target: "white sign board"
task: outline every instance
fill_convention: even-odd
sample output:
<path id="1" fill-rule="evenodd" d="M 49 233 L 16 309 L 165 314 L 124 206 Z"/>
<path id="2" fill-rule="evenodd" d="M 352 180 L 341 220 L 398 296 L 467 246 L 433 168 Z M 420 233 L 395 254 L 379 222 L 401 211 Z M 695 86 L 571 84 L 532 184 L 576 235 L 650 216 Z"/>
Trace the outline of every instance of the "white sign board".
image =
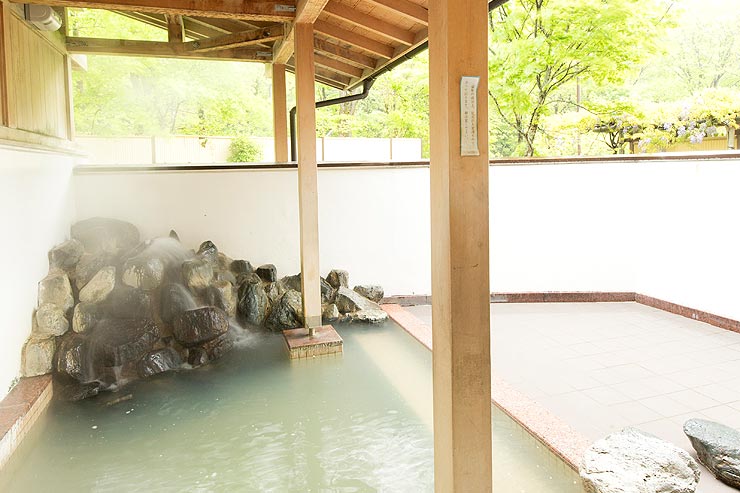
<path id="1" fill-rule="evenodd" d="M 461 156 L 479 156 L 478 139 L 478 130 L 477 93 L 479 82 L 479 77 L 475 76 L 465 76 L 461 78 L 460 89 L 460 103 L 461 101 L 460 116 Z"/>

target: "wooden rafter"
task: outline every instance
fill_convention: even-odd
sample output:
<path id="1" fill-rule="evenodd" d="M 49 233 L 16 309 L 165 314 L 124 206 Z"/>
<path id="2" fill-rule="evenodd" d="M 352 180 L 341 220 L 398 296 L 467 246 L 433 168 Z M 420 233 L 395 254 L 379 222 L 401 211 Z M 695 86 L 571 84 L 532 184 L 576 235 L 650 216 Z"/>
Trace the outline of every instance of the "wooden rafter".
<path id="1" fill-rule="evenodd" d="M 330 0 L 325 7 L 324 12 L 338 18 L 349 22 L 367 30 L 393 40 L 409 45 L 413 44 L 414 38 L 414 33 L 352 8 L 335 0 Z"/>
<path id="2" fill-rule="evenodd" d="M 416 48 L 426 42 L 428 35 L 428 29 L 424 28 L 416 35 L 413 46 L 403 46 L 396 49 L 391 59 L 383 61 L 379 61 L 373 69 L 365 73 L 363 77 L 358 80 L 353 81 L 347 89 L 351 90 L 360 85 L 363 79 L 384 68 L 395 60 L 403 57 Z"/>
<path id="3" fill-rule="evenodd" d="M 295 14 L 294 23 L 314 23 L 324 8 L 328 0 L 298 0 Z M 283 64 L 287 63 L 293 54 L 294 48 L 294 28 L 291 26 L 282 42 L 276 43 L 273 50 L 273 54 L 274 63 Z"/>
<path id="4" fill-rule="evenodd" d="M 421 5 L 411 2 L 408 0 L 369 0 L 372 2 L 391 11 L 397 15 L 401 15 L 412 21 L 426 25 L 428 25 L 428 10 Z"/>
<path id="5" fill-rule="evenodd" d="M 338 58 L 363 68 L 375 69 L 376 65 L 376 59 L 361 53 L 356 52 L 339 45 L 319 38 L 315 38 L 314 43 L 314 49 L 318 52 L 330 55 L 334 58 Z"/>
<path id="6" fill-rule="evenodd" d="M 165 42 L 129 40 L 68 37 L 66 45 L 69 53 L 151 57 L 162 58 L 213 59 L 237 61 L 255 61 L 270 62 L 270 52 L 259 51 L 252 48 L 236 48 L 202 53 L 182 50 L 178 45 Z"/>
<path id="7" fill-rule="evenodd" d="M 338 60 L 319 54 L 315 54 L 315 63 L 320 66 L 327 68 L 338 73 L 347 75 L 353 78 L 360 78 L 364 74 L 362 69 Z"/>
<path id="8" fill-rule="evenodd" d="M 392 58 L 394 53 L 394 47 L 366 37 L 362 35 L 345 29 L 325 21 L 315 21 L 315 27 L 316 31 L 328 36 L 355 46 L 368 52 L 386 58 Z"/>
<path id="9" fill-rule="evenodd" d="M 60 7 L 93 8 L 99 9 L 167 14 L 228 18 L 248 20 L 286 22 L 293 20 L 295 11 L 295 2 L 291 0 L 238 1 L 230 0 L 88 0 L 10 0 L 15 3 L 22 3 L 39 4 Z"/>
<path id="10" fill-rule="evenodd" d="M 259 44 L 279 39 L 283 37 L 285 27 L 281 24 L 277 24 L 269 27 L 242 32 L 238 32 L 214 38 L 189 42 L 185 44 L 185 50 L 195 52 L 206 52 Z"/>
<path id="11" fill-rule="evenodd" d="M 123 11 L 115 11 L 115 13 L 160 29 L 167 29 L 167 24 L 163 14 L 142 13 Z M 186 37 L 190 39 L 200 39 L 219 35 L 221 32 L 196 24 L 194 24 L 190 18 L 183 18 L 185 33 Z"/>

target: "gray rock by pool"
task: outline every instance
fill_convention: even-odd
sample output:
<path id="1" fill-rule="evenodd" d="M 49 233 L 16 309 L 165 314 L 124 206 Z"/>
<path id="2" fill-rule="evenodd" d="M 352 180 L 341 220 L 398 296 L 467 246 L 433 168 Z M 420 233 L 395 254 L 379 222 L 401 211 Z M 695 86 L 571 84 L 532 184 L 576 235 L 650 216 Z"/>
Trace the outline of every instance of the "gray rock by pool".
<path id="1" fill-rule="evenodd" d="M 695 418 L 687 421 L 684 425 L 684 431 L 697 453 L 699 461 L 721 481 L 733 487 L 740 489 L 740 431 L 716 422 Z"/>

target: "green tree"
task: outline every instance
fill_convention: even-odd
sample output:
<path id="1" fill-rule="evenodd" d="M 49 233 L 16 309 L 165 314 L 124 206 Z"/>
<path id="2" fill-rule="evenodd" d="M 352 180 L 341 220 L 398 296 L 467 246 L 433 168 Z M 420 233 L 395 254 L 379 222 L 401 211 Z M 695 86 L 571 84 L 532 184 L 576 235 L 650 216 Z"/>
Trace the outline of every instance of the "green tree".
<path id="1" fill-rule="evenodd" d="M 668 26 L 667 15 L 669 4 L 662 0 L 570 0 L 512 0 L 490 14 L 489 93 L 494 114 L 510 131 L 517 144 L 516 153 L 531 156 L 535 154 L 535 142 L 541 130 L 543 116 L 550 114 L 553 95 L 565 85 L 578 78 L 599 84 L 607 82 L 617 83 L 622 81 L 639 62 L 658 50 L 657 40 Z"/>

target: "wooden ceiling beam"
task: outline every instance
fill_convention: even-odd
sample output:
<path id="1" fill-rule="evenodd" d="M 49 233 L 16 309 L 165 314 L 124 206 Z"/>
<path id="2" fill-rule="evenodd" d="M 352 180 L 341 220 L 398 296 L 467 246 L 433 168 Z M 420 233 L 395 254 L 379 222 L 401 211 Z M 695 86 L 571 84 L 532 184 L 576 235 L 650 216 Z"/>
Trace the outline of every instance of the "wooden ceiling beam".
<path id="1" fill-rule="evenodd" d="M 321 39 L 316 38 L 314 41 L 314 45 L 315 51 L 330 55 L 333 57 L 342 59 L 363 68 L 374 69 L 376 66 L 376 59 L 361 53 L 356 52 L 334 43 Z"/>
<path id="2" fill-rule="evenodd" d="M 428 10 L 420 5 L 407 0 L 369 0 L 373 3 L 390 10 L 393 14 L 402 16 L 413 21 L 424 25 L 428 25 Z"/>
<path id="3" fill-rule="evenodd" d="M 298 0 L 294 19 L 293 23 L 314 23 L 324 8 L 328 0 Z M 294 48 L 294 33 L 292 25 L 287 32 L 284 39 L 280 42 L 275 44 L 273 51 L 273 63 L 280 64 L 285 64 L 289 61 L 293 54 Z"/>
<path id="4" fill-rule="evenodd" d="M 354 66 L 343 62 L 317 53 L 314 58 L 316 64 L 336 72 L 355 78 L 363 77 L 363 69 Z"/>
<path id="5" fill-rule="evenodd" d="M 413 44 L 414 38 L 414 33 L 352 8 L 335 0 L 330 0 L 325 7 L 324 12 L 334 17 L 344 20 L 362 28 L 390 39 L 396 41 L 409 45 Z"/>
<path id="6" fill-rule="evenodd" d="M 394 47 L 369 38 L 357 33 L 345 29 L 325 21 L 315 21 L 315 27 L 316 31 L 328 36 L 355 46 L 370 53 L 389 59 L 393 57 L 394 51 Z"/>
<path id="7" fill-rule="evenodd" d="M 271 61 L 271 53 L 248 48 L 236 48 L 202 53 L 182 50 L 182 44 L 152 41 L 67 37 L 66 47 L 69 53 L 75 53 L 120 56 L 138 56 L 143 57 L 199 59 L 207 60 L 211 59 L 237 61 L 254 61 L 267 62 Z"/>
<path id="8" fill-rule="evenodd" d="M 282 38 L 284 33 L 284 28 L 283 24 L 276 24 L 270 27 L 234 33 L 209 39 L 193 41 L 185 43 L 185 50 L 195 52 L 206 52 L 259 44 L 276 40 Z"/>
<path id="9" fill-rule="evenodd" d="M 146 24 L 161 29 L 167 29 L 167 24 L 163 14 L 143 13 L 124 11 L 113 11 L 117 14 Z M 186 37 L 190 39 L 199 39 L 217 36 L 223 33 L 198 24 L 194 22 L 191 17 L 183 18 L 184 29 Z"/>
<path id="10" fill-rule="evenodd" d="M 68 7 L 101 9 L 117 11 L 128 11 L 153 13 L 226 18 L 263 21 L 288 22 L 293 20 L 295 12 L 295 0 L 273 0 L 251 1 L 217 0 L 72 0 L 10 0 L 15 3 L 39 4 L 55 7 Z"/>

